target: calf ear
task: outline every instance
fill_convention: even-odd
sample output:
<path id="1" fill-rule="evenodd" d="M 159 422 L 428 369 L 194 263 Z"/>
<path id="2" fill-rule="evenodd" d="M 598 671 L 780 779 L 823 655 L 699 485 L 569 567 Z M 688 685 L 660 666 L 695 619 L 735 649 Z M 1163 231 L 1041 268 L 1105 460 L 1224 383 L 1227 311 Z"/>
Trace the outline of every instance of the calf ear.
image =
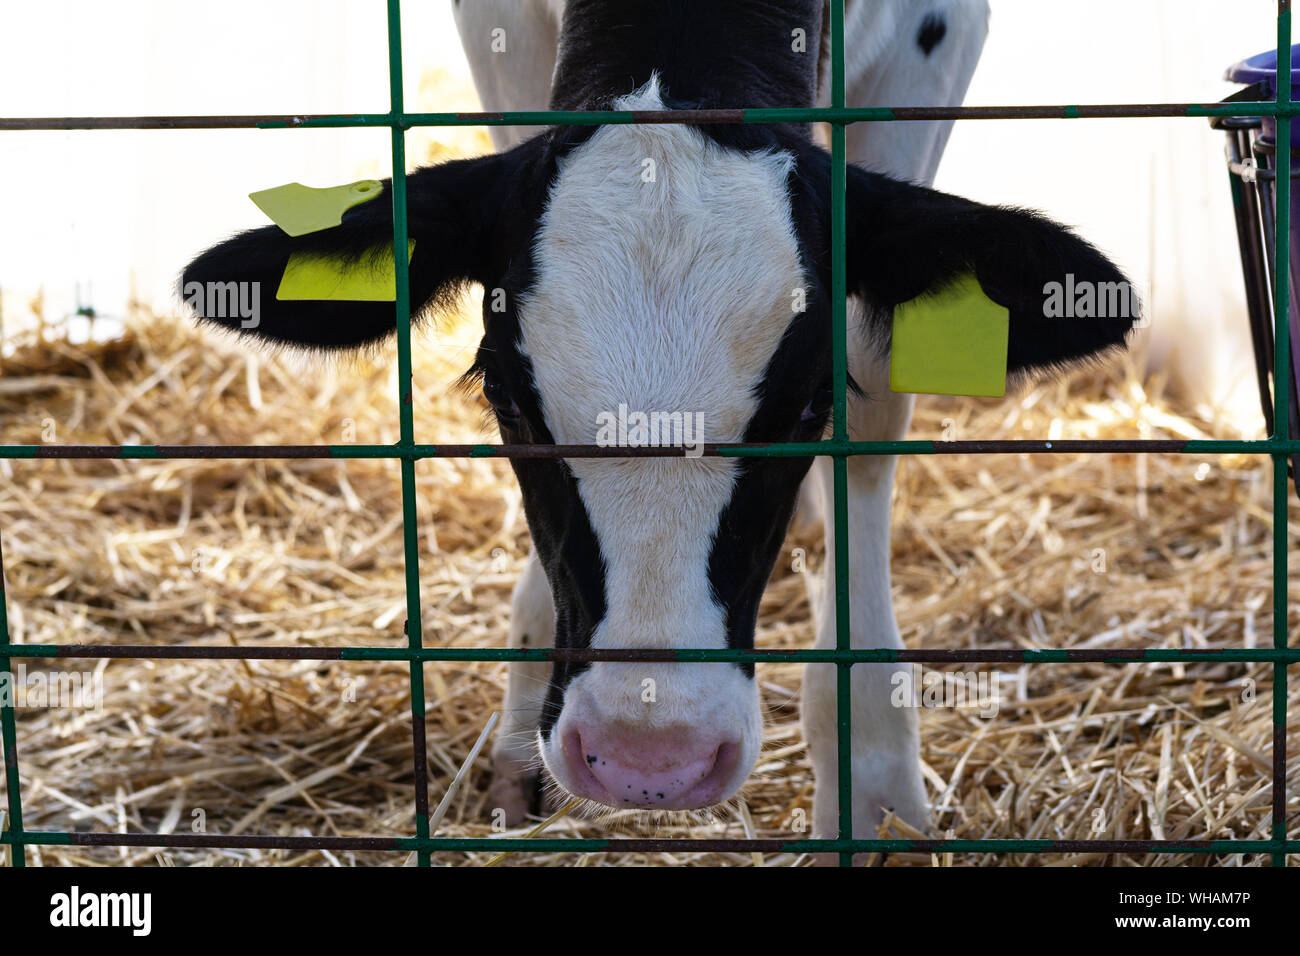
<path id="1" fill-rule="evenodd" d="M 374 270 L 374 278 L 390 285 L 393 272 L 393 230 L 391 180 L 384 180 L 382 195 L 348 209 L 339 225 L 293 238 L 274 225 L 243 232 L 205 251 L 188 265 L 179 280 L 179 291 L 202 321 L 261 339 L 309 348 L 345 349 L 379 341 L 396 331 L 394 301 L 284 300 L 276 298 L 291 253 L 326 259 L 330 268 Z M 409 268 L 411 313 L 414 318 L 455 297 L 467 281 L 483 282 L 492 269 L 494 224 L 515 151 L 503 154 L 447 163 L 418 170 L 407 177 L 408 237 L 415 242 Z M 240 310 L 226 307 L 238 295 Z"/>
<path id="2" fill-rule="evenodd" d="M 984 205 L 850 166 L 847 187 L 847 278 L 850 292 L 885 310 L 928 293 L 938 292 L 962 275 L 973 272 L 988 297 L 1009 310 L 1007 373 L 1013 375 L 1063 365 L 1122 345 L 1139 316 L 1137 298 L 1123 273 L 1094 247 L 1061 225 L 1029 210 Z M 1092 289 L 1095 306 L 1079 310 L 1062 307 L 1062 289 Z M 1120 308 L 1104 307 L 1108 298 Z"/>

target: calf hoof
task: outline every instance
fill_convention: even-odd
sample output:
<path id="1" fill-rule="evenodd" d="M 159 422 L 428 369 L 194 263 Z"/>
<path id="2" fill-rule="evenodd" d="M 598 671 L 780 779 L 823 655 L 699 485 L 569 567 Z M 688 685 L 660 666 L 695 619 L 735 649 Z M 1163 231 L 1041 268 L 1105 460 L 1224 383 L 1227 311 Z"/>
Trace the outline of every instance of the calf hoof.
<path id="1" fill-rule="evenodd" d="M 854 797 L 854 807 L 872 808 L 855 814 L 854 834 L 857 839 L 905 839 L 916 835 L 917 830 L 923 836 L 929 836 L 933 829 L 931 816 L 927 804 L 912 794 L 886 797 L 881 795 L 861 794 Z M 836 839 L 838 827 L 834 817 L 835 807 L 833 802 L 816 809 L 813 833 L 814 839 Z M 853 866 L 883 866 L 890 854 L 878 852 L 863 852 L 853 854 Z M 810 853 L 814 866 L 840 866 L 838 853 Z M 885 821 L 895 818 L 901 827 L 884 827 Z"/>
<path id="2" fill-rule="evenodd" d="M 530 815 L 536 816 L 540 813 L 542 792 L 540 784 L 540 772 L 514 769 L 498 765 L 494 770 L 494 775 L 487 792 L 487 806 L 495 821 L 499 811 L 504 811 L 504 823 L 508 828 L 524 824 Z"/>

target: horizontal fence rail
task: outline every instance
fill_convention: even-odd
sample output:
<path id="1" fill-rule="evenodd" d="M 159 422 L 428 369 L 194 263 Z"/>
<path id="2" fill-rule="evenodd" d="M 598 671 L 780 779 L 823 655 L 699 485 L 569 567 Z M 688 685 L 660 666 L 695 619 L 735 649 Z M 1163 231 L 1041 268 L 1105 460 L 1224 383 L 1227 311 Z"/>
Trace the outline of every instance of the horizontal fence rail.
<path id="1" fill-rule="evenodd" d="M 79 117 L 0 117 L 0 131 L 387 128 L 391 131 L 400 437 L 394 445 L 0 445 L 0 460 L 394 459 L 401 463 L 406 599 L 405 646 L 336 647 L 191 645 L 16 645 L 10 641 L 0 539 L 0 673 L 12 672 L 12 659 L 95 659 L 398 661 L 409 664 L 414 778 L 414 837 L 114 833 L 32 830 L 23 821 L 14 703 L 0 698 L 0 739 L 2 743 L 9 818 L 0 843 L 9 847 L 13 866 L 25 866 L 27 846 L 135 847 L 383 851 L 414 853 L 423 867 L 439 852 L 597 852 L 836 853 L 844 866 L 858 853 L 935 853 L 1266 854 L 1275 867 L 1300 848 L 1286 833 L 1287 666 L 1300 663 L 1300 650 L 1288 647 L 1287 457 L 1300 453 L 1300 440 L 1289 435 L 1290 338 L 1288 282 L 1275 280 L 1274 434 L 1265 440 L 1016 440 L 851 442 L 847 427 L 847 324 L 845 278 L 845 130 L 850 124 L 954 120 L 1274 117 L 1280 142 L 1287 142 L 1300 105 L 1291 98 L 1291 58 L 1279 55 L 1277 98 L 1258 102 L 960 107 L 847 107 L 845 100 L 843 0 L 831 2 L 831 106 L 826 108 L 627 111 L 408 112 L 404 111 L 400 0 L 387 0 L 390 109 L 389 113 Z M 831 125 L 833 388 L 832 439 L 809 443 L 704 445 L 694 448 L 463 444 L 418 444 L 414 437 L 407 246 L 405 131 L 416 127 L 783 124 L 814 122 Z M 849 647 L 847 459 L 872 455 L 973 455 L 1010 454 L 1234 454 L 1271 456 L 1274 467 L 1274 623 L 1271 649 L 1022 649 L 938 650 Z M 821 456 L 833 458 L 837 628 L 836 648 L 815 650 L 426 648 L 422 645 L 414 466 L 421 459 L 683 457 L 791 458 Z M 1101 664 L 1252 663 L 1273 665 L 1271 839 L 1256 840 L 852 839 L 849 669 L 857 663 Z M 823 663 L 837 666 L 839 838 L 835 839 L 706 839 L 438 838 L 429 833 L 428 770 L 425 743 L 423 664 L 438 661 Z M 1288 275 L 1292 156 L 1285 149 L 1278 152 L 1275 276 Z M 1277 50 L 1290 50 L 1292 30 L 1290 0 L 1278 0 Z"/>
<path id="2" fill-rule="evenodd" d="M 1290 455 L 1300 453 L 1300 440 L 1075 439 L 1071 440 L 991 440 L 843 442 L 718 444 L 704 443 L 696 449 L 679 446 L 523 445 L 465 444 L 431 445 L 304 445 L 256 446 L 178 445 L 0 445 L 0 458 L 18 459 L 127 460 L 278 459 L 478 459 L 748 457 L 798 458 L 837 455 L 848 457 L 876 455 L 944 455 L 1114 453 Z"/>
<path id="3" fill-rule="evenodd" d="M 835 124 L 964 120 L 1266 117 L 1292 117 L 1300 114 L 1300 105 L 1269 102 L 1243 102 L 1235 103 L 1106 104 L 1039 106 L 935 107 L 896 107 L 672 110 L 656 111 L 538 111 L 377 114 L 231 115 L 89 117 L 0 117 L 0 130 L 114 130 L 355 128 L 366 127 L 410 129 L 420 127 L 667 125 L 715 125 L 825 122 Z"/>
<path id="4" fill-rule="evenodd" d="M 753 649 L 712 649 L 472 648 L 324 647 L 220 645 L 71 645 L 10 645 L 5 652 L 12 657 L 38 659 L 158 659 L 376 661 L 464 662 L 468 661 L 533 662 L 592 662 L 857 663 L 1103 663 L 1107 664 L 1263 662 L 1300 663 L 1300 649 L 1172 649 L 1164 648 L 1070 649 L 1039 649 L 989 648 L 977 650 L 865 648 L 840 650 L 767 648 Z"/>
<path id="5" fill-rule="evenodd" d="M 550 838 L 443 838 L 279 836 L 196 834 L 133 834 L 27 831 L 21 842 L 34 845 L 114 846 L 199 848 L 326 850 L 504 852 L 680 852 L 683 848 L 716 853 L 920 852 L 941 853 L 1151 853 L 1162 854 L 1215 853 L 1300 852 L 1300 840 L 1213 840 L 1205 841 L 1000 839 L 971 840 L 871 839 L 839 840 L 724 839 Z M 0 845 L 18 843 L 7 833 L 0 835 Z"/>

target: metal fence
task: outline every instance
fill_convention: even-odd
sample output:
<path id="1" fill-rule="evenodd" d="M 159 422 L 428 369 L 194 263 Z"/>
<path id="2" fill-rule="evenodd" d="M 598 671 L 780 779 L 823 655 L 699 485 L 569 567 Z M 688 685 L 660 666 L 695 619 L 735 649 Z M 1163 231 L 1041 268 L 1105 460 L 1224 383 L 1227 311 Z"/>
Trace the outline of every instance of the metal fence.
<path id="1" fill-rule="evenodd" d="M 407 613 L 407 648 L 319 647 L 16 645 L 9 640 L 0 549 L 0 672 L 12 672 L 12 658 L 409 661 L 415 795 L 414 836 L 404 838 L 76 832 L 24 829 L 13 701 L 0 701 L 9 822 L 0 843 L 10 845 L 13 866 L 25 866 L 27 845 L 53 845 L 355 850 L 415 852 L 422 867 L 439 851 L 659 852 L 670 851 L 837 853 L 841 866 L 865 852 L 1038 853 L 1044 852 L 1267 854 L 1272 866 L 1285 866 L 1287 854 L 1300 853 L 1300 840 L 1287 840 L 1285 814 L 1287 667 L 1300 659 L 1287 643 L 1287 456 L 1300 453 L 1300 441 L 1289 434 L 1290 339 L 1287 318 L 1292 156 L 1286 148 L 1277 153 L 1274 434 L 1261 441 L 1143 440 L 850 442 L 846 423 L 845 132 L 849 123 L 935 120 L 1270 116 L 1278 118 L 1278 143 L 1287 144 L 1300 104 L 1291 100 L 1291 0 L 1277 0 L 1278 85 L 1275 102 L 1009 107 L 847 108 L 845 104 L 844 0 L 831 0 L 832 106 L 828 108 L 595 112 L 411 113 L 404 111 L 399 0 L 387 0 L 390 111 L 382 114 L 0 118 L 0 130 L 389 127 L 391 131 L 394 259 L 396 265 L 400 438 L 396 445 L 300 446 L 98 446 L 0 445 L 0 459 L 282 459 L 286 458 L 397 459 L 401 464 Z M 414 442 L 407 239 L 405 130 L 419 126 L 783 123 L 827 122 L 831 127 L 832 179 L 833 434 L 829 440 L 808 443 L 705 445 L 703 455 L 729 457 L 829 457 L 833 458 L 837 636 L 835 650 L 737 650 L 453 649 L 422 646 L 417 532 L 414 462 L 425 458 L 681 456 L 681 448 L 623 448 L 541 445 L 428 445 Z M 954 650 L 850 649 L 847 514 L 847 461 L 850 456 L 1014 453 L 1157 453 L 1269 455 L 1274 463 L 1273 538 L 1273 647 L 1264 649 Z M 863 662 L 1078 663 L 1240 662 L 1273 664 L 1272 812 L 1270 840 L 1240 840 L 852 839 L 850 669 Z M 839 834 L 837 839 L 578 839 L 438 838 L 430 837 L 423 663 L 443 661 L 547 661 L 796 662 L 836 664 L 837 692 Z"/>

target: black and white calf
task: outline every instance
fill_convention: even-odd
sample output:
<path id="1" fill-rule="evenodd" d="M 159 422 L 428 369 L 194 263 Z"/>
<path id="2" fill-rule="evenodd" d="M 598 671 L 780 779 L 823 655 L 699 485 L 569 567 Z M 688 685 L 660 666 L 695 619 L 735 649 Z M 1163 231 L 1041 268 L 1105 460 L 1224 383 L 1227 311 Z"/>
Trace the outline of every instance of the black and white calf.
<path id="1" fill-rule="evenodd" d="M 412 304 L 425 319 L 471 282 L 486 288 L 483 341 L 474 367 L 506 442 L 595 444 L 602 419 L 617 409 L 701 413 L 707 442 L 818 440 L 826 431 L 831 405 L 829 159 L 805 127 L 620 125 L 497 131 L 499 154 L 422 169 L 409 177 Z M 512 645 L 614 648 L 750 648 L 757 609 L 811 462 L 676 457 L 514 461 L 535 548 L 514 594 Z M 1027 211 L 984 206 L 913 184 L 931 181 L 948 133 L 947 125 L 894 123 L 850 128 L 847 249 L 850 314 L 851 434 L 857 440 L 902 439 L 913 399 L 887 389 L 892 308 L 973 271 L 989 296 L 1010 309 L 1009 373 L 1016 379 L 1122 346 L 1132 319 L 1045 319 L 1044 286 L 1072 274 L 1077 281 L 1123 282 L 1107 258 L 1060 226 Z M 486 108 L 645 109 L 813 106 L 824 99 L 824 0 L 462 0 L 457 15 Z M 494 803 L 519 818 L 536 799 L 537 759 L 564 790 L 612 807 L 695 808 L 727 800 L 744 784 L 760 750 L 761 720 L 753 667 L 727 664 L 518 665 L 511 673 L 506 724 L 494 751 Z M 960 102 L 982 46 L 988 17 L 984 0 L 850 0 L 847 37 L 850 104 Z M 890 706 L 891 665 L 854 667 L 853 768 L 856 835 L 872 835 L 886 807 L 920 827 L 929 825 L 914 711 Z M 870 457 L 849 462 L 853 646 L 900 646 L 890 595 L 889 544 L 893 459 Z M 183 282 L 258 281 L 275 288 L 292 251 L 359 257 L 392 241 L 390 204 L 382 200 L 354 207 L 338 227 L 292 239 L 274 225 L 245 233 L 207 251 L 187 268 Z M 279 301 L 264 294 L 256 338 L 317 349 L 353 348 L 387 338 L 396 327 L 391 303 Z M 834 667 L 809 666 L 803 718 L 817 779 L 814 832 L 834 836 L 836 791 Z M 834 646 L 834 609 L 829 587 L 819 618 L 818 646 Z M 818 460 L 814 482 L 828 493 L 830 468 Z"/>

